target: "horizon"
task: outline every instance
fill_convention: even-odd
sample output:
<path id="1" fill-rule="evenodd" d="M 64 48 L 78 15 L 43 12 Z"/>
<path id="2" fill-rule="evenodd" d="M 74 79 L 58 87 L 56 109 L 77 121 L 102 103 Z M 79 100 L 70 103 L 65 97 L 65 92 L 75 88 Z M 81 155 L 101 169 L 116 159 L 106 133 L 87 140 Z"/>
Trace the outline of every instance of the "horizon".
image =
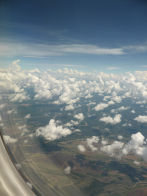
<path id="1" fill-rule="evenodd" d="M 51 68 L 56 69 L 59 67 L 69 66 L 67 67 L 80 70 L 114 73 L 121 73 L 138 70 L 143 71 L 147 70 L 147 40 L 146 36 L 147 32 L 147 4 L 145 1 L 131 0 L 124 1 L 112 0 L 111 2 L 107 0 L 103 1 L 95 1 L 91 2 L 87 1 L 71 1 L 69 2 L 65 0 L 61 2 L 55 1 L 32 1 L 19 2 L 15 0 L 12 4 L 9 0 L 5 2 L 3 0 L 0 5 L 1 20 L 0 23 L 1 28 L 0 33 L 0 49 L 1 53 L 0 68 L 7 67 L 11 64 L 11 62 L 17 59 L 21 60 L 23 69 L 32 69 L 35 67 Z"/>

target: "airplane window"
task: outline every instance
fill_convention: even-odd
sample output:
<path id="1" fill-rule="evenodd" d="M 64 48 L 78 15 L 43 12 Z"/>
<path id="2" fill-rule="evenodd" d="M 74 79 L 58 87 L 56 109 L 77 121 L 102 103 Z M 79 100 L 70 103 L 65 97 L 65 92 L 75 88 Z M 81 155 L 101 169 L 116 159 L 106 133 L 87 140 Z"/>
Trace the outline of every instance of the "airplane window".
<path id="1" fill-rule="evenodd" d="M 143 196 L 147 195 L 147 35 L 147 1 L 131 0 L 122 1 L 118 0 L 77 0 L 45 0 L 39 1 L 31 0 L 27 1 L 8 0 L 0 2 L 0 137 L 0 195 L 5 196 L 89 196 Z"/>

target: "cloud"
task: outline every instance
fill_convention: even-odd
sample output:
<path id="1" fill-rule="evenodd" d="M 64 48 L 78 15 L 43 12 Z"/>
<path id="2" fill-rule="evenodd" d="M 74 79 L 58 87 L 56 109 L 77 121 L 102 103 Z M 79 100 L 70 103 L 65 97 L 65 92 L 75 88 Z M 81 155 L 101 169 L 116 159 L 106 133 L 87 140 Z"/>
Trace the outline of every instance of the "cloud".
<path id="1" fill-rule="evenodd" d="M 99 138 L 96 136 L 92 136 L 91 138 L 87 138 L 86 143 L 87 141 L 87 146 L 89 147 L 91 151 L 96 151 L 99 149 L 93 145 L 96 144 L 99 142 Z"/>
<path id="2" fill-rule="evenodd" d="M 136 113 L 135 110 L 131 110 L 131 113 L 134 113 L 132 114 Z"/>
<path id="3" fill-rule="evenodd" d="M 119 68 L 117 67 L 111 66 L 113 67 L 109 67 L 106 69 L 111 70 L 117 70 Z"/>
<path id="4" fill-rule="evenodd" d="M 146 52 L 147 50 L 147 44 L 144 44 L 140 45 L 135 45 L 125 46 L 124 49 L 131 52 L 136 52 L 134 53 L 138 52 L 136 53 L 141 52 L 139 53 Z"/>
<path id="5" fill-rule="evenodd" d="M 85 146 L 80 144 L 79 146 L 78 144 L 78 150 L 81 152 L 85 152 L 86 150 Z"/>
<path id="6" fill-rule="evenodd" d="M 68 166 L 64 169 L 64 173 L 67 175 L 69 175 L 71 172 L 71 168 L 72 167 Z"/>
<path id="7" fill-rule="evenodd" d="M 108 155 L 113 156 L 119 158 L 120 158 L 129 154 L 130 153 L 134 153 L 132 154 L 142 157 L 146 162 L 147 160 L 147 143 L 144 136 L 139 132 L 136 133 L 131 135 L 131 138 L 129 142 L 125 144 L 125 143 L 119 141 L 115 141 L 111 144 L 107 145 L 103 145 L 101 148 L 102 151 L 107 153 Z"/>
<path id="8" fill-rule="evenodd" d="M 31 118 L 31 114 L 27 114 L 24 118 L 25 119 L 30 119 Z"/>
<path id="9" fill-rule="evenodd" d="M 147 65 L 143 65 L 140 67 L 147 68 Z"/>
<path id="10" fill-rule="evenodd" d="M 25 94 L 27 93 L 18 93 L 10 96 L 10 101 L 13 102 L 21 102 L 26 101 L 30 99 L 28 95 Z"/>
<path id="11" fill-rule="evenodd" d="M 122 106 L 118 108 L 118 111 L 122 111 L 130 109 L 128 108 L 130 107 L 126 107 Z"/>
<path id="12" fill-rule="evenodd" d="M 3 109 L 6 105 L 7 104 L 0 104 L 0 109 Z"/>
<path id="13" fill-rule="evenodd" d="M 131 153 L 142 158 L 146 161 L 147 161 L 147 139 L 143 136 L 141 132 L 137 132 L 137 133 L 131 135 L 131 139 L 126 143 L 119 141 L 116 140 L 112 142 L 109 145 L 109 141 L 105 139 L 104 138 L 100 139 L 96 136 L 92 136 L 91 138 L 87 138 L 85 142 L 92 152 L 93 151 L 100 151 L 104 152 L 110 156 L 115 157 L 121 159 L 122 157 L 127 155 Z M 81 144 L 77 146 L 79 150 L 82 149 L 81 152 L 85 152 L 86 149 L 84 145 Z M 124 138 L 120 135 L 118 135 L 118 139 L 121 140 Z M 95 144 L 99 144 L 97 146 L 93 145 Z M 80 149 L 79 147 L 80 145 Z"/>
<path id="14" fill-rule="evenodd" d="M 136 161 L 132 162 L 136 165 L 140 165 L 140 162 Z"/>
<path id="15" fill-rule="evenodd" d="M 21 130 L 21 136 L 23 136 L 28 132 L 30 131 L 28 130 L 26 125 L 21 125 L 17 127 L 19 128 L 17 129 Z"/>
<path id="16" fill-rule="evenodd" d="M 3 138 L 6 144 L 10 144 L 15 143 L 18 141 L 16 138 L 11 137 L 7 135 L 3 135 Z"/>
<path id="17" fill-rule="evenodd" d="M 120 141 L 121 139 L 122 141 L 123 137 L 122 135 L 118 135 L 117 137 Z"/>
<path id="18" fill-rule="evenodd" d="M 124 49 L 120 48 L 104 48 L 99 46 L 88 44 L 70 44 L 52 45 L 40 44 L 32 43 L 28 43 L 12 42 L 8 41 L 10 42 L 1 42 L 0 45 L 0 55 L 3 56 L 7 56 L 9 53 L 9 56 L 13 56 L 32 57 L 39 57 L 58 56 L 74 54 L 81 54 L 100 55 L 121 55 L 125 54 Z M 14 49 L 15 47 L 15 51 Z"/>
<path id="19" fill-rule="evenodd" d="M 120 151 L 122 148 L 124 144 L 123 142 L 118 141 L 114 141 L 113 143 L 109 145 L 105 145 L 101 147 L 101 151 L 105 152 L 111 156 L 118 156 L 120 152 Z"/>
<path id="20" fill-rule="evenodd" d="M 142 123 L 147 123 L 147 116 L 138 115 L 140 116 L 137 117 L 133 119 L 135 120 Z"/>
<path id="21" fill-rule="evenodd" d="M 16 59 L 18 60 L 14 60 L 9 68 L 10 71 L 15 71 L 13 70 L 17 71 L 20 71 L 21 69 L 20 64 L 19 66 L 20 60 L 21 59 Z"/>
<path id="22" fill-rule="evenodd" d="M 17 113 L 17 111 L 13 109 L 9 110 L 6 112 L 8 114 Z"/>
<path id="23" fill-rule="evenodd" d="M 65 107 L 66 112 L 67 111 L 70 110 L 74 110 L 74 106 L 71 104 L 66 106 Z"/>
<path id="24" fill-rule="evenodd" d="M 100 118 L 100 121 L 102 121 L 109 124 L 113 124 L 113 125 L 117 124 L 121 122 L 121 116 L 122 115 L 118 114 L 113 117 L 115 118 L 113 118 L 109 116 Z"/>
<path id="25" fill-rule="evenodd" d="M 138 155 L 143 155 L 143 148 L 144 150 L 143 146 L 145 142 L 145 137 L 139 132 L 135 133 L 137 134 L 132 134 L 131 136 L 131 140 L 126 144 L 122 150 L 122 152 L 125 156 L 126 155 L 131 152 L 133 152 Z"/>
<path id="26" fill-rule="evenodd" d="M 104 109 L 108 107 L 110 105 L 105 103 L 101 103 L 97 105 L 96 105 L 94 109 L 96 110 L 94 111 L 99 111 Z"/>
<path id="27" fill-rule="evenodd" d="M 84 120 L 84 116 L 83 113 L 78 113 L 80 114 L 77 114 L 73 117 L 81 121 Z"/>
<path id="28" fill-rule="evenodd" d="M 53 141 L 57 139 L 60 139 L 62 137 L 66 137 L 66 136 L 71 134 L 72 132 L 71 130 L 67 128 L 63 128 L 63 126 L 61 125 L 57 125 L 55 120 L 53 119 L 52 118 L 49 122 L 49 124 L 44 127 L 39 127 L 36 131 L 36 133 L 35 133 L 37 137 L 39 136 L 43 136 L 46 140 Z"/>
<path id="29" fill-rule="evenodd" d="M 120 103 L 122 100 L 123 99 L 119 96 L 116 96 L 112 97 L 112 100 L 118 103 Z"/>
<path id="30" fill-rule="evenodd" d="M 147 96 L 146 83 L 146 78 L 142 72 L 135 72 L 135 74 L 128 73 L 122 76 L 121 75 L 100 73 L 99 74 L 83 72 L 66 68 L 66 69 L 56 71 L 50 70 L 46 71 L 32 70 L 25 71 L 23 70 L 19 71 L 19 69 L 3 70 L 0 71 L 0 91 L 5 92 L 10 92 L 13 94 L 9 95 L 9 102 L 23 102 L 32 99 L 36 101 L 46 100 L 50 100 L 54 99 L 54 104 L 67 104 L 64 106 L 65 111 L 72 110 L 76 109 L 76 105 L 82 98 L 91 100 L 95 93 L 101 96 L 104 96 L 104 101 L 107 101 L 107 103 L 99 103 L 95 108 L 96 110 L 100 110 L 105 107 L 116 103 L 120 103 L 123 99 L 127 97 L 131 98 L 140 96 L 145 100 Z M 34 91 L 34 96 L 30 95 L 30 93 L 26 89 L 30 88 Z M 21 64 L 19 59 L 11 63 L 14 64 Z M 109 105 L 102 105 L 107 104 Z"/>

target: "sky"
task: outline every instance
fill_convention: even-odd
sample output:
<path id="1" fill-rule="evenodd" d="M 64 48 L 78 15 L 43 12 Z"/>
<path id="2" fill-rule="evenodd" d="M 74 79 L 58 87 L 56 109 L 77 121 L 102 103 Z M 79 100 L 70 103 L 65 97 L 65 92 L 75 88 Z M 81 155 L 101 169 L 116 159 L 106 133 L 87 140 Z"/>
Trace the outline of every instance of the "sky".
<path id="1" fill-rule="evenodd" d="M 20 0 L 0 0 L 0 67 L 6 67 L 10 65 L 12 61 L 19 59 L 21 62 L 21 66 L 26 69 L 31 69 L 36 67 L 49 68 L 53 69 L 66 67 L 88 71 L 123 72 L 141 70 L 147 70 L 147 2 L 143 0 L 80 0 L 28 0 L 24 1 Z"/>

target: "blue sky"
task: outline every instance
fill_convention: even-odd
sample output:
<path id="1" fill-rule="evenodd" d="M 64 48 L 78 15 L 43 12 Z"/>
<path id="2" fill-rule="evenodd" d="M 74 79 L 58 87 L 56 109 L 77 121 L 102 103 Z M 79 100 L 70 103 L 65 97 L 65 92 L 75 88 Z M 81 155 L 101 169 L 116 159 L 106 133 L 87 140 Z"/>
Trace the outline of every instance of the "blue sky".
<path id="1" fill-rule="evenodd" d="M 78 69 L 98 71 L 116 72 L 140 70 L 147 70 L 147 4 L 145 0 L 83 0 L 36 0 L 28 0 L 24 1 L 16 0 L 11 1 L 9 0 L 2 1 L 0 3 L 0 67 L 8 66 L 13 60 L 19 59 L 21 60 L 21 64 L 25 69 L 43 66 L 45 68 L 62 68 L 64 65 L 73 68 Z"/>

